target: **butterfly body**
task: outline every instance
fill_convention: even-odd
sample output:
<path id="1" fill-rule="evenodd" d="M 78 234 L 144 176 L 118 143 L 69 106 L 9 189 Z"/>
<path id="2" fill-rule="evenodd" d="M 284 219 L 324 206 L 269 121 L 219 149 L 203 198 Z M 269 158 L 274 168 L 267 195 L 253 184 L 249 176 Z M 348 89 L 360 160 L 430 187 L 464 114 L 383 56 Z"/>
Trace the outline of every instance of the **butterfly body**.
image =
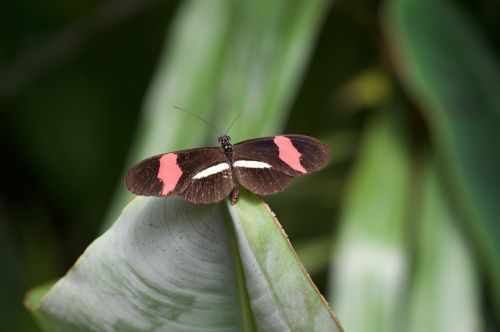
<path id="1" fill-rule="evenodd" d="M 323 168 L 329 162 L 329 152 L 327 146 L 319 140 L 304 135 L 282 135 L 260 138 L 241 142 L 233 146 L 230 142 L 230 137 L 222 134 L 219 138 L 220 147 L 211 147 L 185 150 L 163 154 L 146 159 L 142 161 L 130 169 L 125 178 L 125 183 L 129 191 L 137 195 L 154 196 L 163 196 L 178 195 L 193 203 L 217 203 L 229 195 L 232 204 L 237 203 L 239 192 L 238 185 L 242 185 L 254 193 L 261 195 L 267 195 L 274 194 L 283 190 L 295 176 L 303 175 Z"/>

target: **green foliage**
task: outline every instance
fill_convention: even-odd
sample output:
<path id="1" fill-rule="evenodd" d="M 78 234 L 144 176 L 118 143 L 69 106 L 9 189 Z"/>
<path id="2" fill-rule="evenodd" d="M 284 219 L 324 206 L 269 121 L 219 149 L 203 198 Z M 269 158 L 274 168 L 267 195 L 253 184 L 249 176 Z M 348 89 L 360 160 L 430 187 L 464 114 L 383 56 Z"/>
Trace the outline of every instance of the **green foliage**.
<path id="1" fill-rule="evenodd" d="M 60 279 L 42 298 L 35 292 L 31 301 L 41 324 L 49 331 L 132 330 L 220 331 L 285 330 L 302 331 L 309 328 L 332 331 L 339 330 L 332 312 L 301 266 L 284 233 L 267 206 L 249 194 L 244 193 L 236 206 L 188 204 L 180 198 L 168 199 L 138 197 L 126 207 L 121 216 L 105 234 L 92 243 L 64 278 Z"/>
<path id="2" fill-rule="evenodd" d="M 408 300 L 409 310 L 406 330 L 411 331 L 431 330 L 436 331 L 470 331 L 481 330 L 480 315 L 480 293 L 478 276 L 471 249 L 469 244 L 456 226 L 460 222 L 460 218 L 450 206 L 445 194 L 442 182 L 439 178 L 433 162 L 430 158 L 425 158 L 422 162 L 420 194 L 420 202 L 421 210 L 415 221 L 419 226 L 415 238 L 415 272 L 409 288 Z"/>
<path id="3" fill-rule="evenodd" d="M 354 171 L 350 182 L 351 186 L 346 194 L 339 233 L 339 241 L 331 262 L 331 298 L 335 299 L 335 308 L 345 322 L 347 331 L 387 331 L 396 330 L 400 323 L 397 318 L 409 271 L 409 259 L 405 246 L 405 230 L 410 191 L 412 170 L 405 138 L 388 119 L 377 120 L 367 129 L 364 147 L 361 149 L 358 166 Z M 379 304 L 381 298 L 385 299 L 383 305 Z"/>
<path id="4" fill-rule="evenodd" d="M 392 43 L 399 66 L 399 73 L 409 93 L 422 107 L 422 114 L 428 122 L 434 147 L 439 154 L 439 158 L 456 202 L 466 217 L 467 226 L 483 258 L 491 284 L 495 291 L 493 298 L 496 302 L 497 312 L 500 316 L 500 261 L 497 256 L 500 251 L 500 233 L 499 214 L 500 154 L 494 152 L 500 139 L 500 95 L 497 90 L 500 85 L 500 69 L 487 45 L 474 26 L 455 8 L 446 2 L 405 0 L 393 2 L 388 8 L 386 29 Z"/>

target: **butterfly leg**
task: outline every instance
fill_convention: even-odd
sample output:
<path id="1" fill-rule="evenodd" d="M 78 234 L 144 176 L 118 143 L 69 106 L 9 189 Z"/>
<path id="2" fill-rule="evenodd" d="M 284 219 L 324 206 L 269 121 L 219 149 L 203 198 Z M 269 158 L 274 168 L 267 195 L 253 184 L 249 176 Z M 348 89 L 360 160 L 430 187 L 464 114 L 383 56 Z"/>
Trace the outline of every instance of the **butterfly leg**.
<path id="1" fill-rule="evenodd" d="M 239 186 L 236 184 L 232 190 L 230 194 L 230 201 L 232 205 L 236 204 L 237 201 L 239 196 Z"/>

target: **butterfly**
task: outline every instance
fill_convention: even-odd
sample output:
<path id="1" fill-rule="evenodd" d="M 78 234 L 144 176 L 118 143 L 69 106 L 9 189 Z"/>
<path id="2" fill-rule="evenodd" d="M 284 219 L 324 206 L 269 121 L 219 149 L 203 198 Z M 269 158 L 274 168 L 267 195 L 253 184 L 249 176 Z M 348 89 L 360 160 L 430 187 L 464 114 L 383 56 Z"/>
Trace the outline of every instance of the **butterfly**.
<path id="1" fill-rule="evenodd" d="M 283 191 L 290 183 L 294 177 L 304 175 L 321 169 L 326 166 L 330 159 L 329 149 L 326 144 L 314 138 L 302 135 L 282 135 L 252 139 L 231 145 L 229 135 L 225 134 L 218 138 L 220 147 L 207 147 L 184 150 L 162 154 L 145 159 L 134 166 L 129 170 L 125 178 L 125 184 L 128 190 L 136 195 L 151 196 L 166 196 L 177 195 L 193 203 L 216 203 L 229 196 L 232 204 L 237 202 L 239 194 L 239 184 L 258 195 L 270 195 Z"/>

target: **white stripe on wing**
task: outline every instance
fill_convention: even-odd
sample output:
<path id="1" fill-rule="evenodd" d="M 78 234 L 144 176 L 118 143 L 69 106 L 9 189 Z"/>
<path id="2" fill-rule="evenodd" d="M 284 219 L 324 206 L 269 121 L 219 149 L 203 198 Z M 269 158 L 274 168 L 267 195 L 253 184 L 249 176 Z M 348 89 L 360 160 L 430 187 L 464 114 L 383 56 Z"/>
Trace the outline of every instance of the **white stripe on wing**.
<path id="1" fill-rule="evenodd" d="M 193 179 L 199 179 L 207 177 L 221 172 L 230 168 L 228 163 L 221 163 L 216 165 L 215 165 L 208 168 L 198 173 L 193 176 Z"/>
<path id="2" fill-rule="evenodd" d="M 259 161 L 247 160 L 239 160 L 234 163 L 234 167 L 253 168 L 261 168 L 259 169 L 268 168 L 272 168 L 272 166 L 264 162 Z"/>

